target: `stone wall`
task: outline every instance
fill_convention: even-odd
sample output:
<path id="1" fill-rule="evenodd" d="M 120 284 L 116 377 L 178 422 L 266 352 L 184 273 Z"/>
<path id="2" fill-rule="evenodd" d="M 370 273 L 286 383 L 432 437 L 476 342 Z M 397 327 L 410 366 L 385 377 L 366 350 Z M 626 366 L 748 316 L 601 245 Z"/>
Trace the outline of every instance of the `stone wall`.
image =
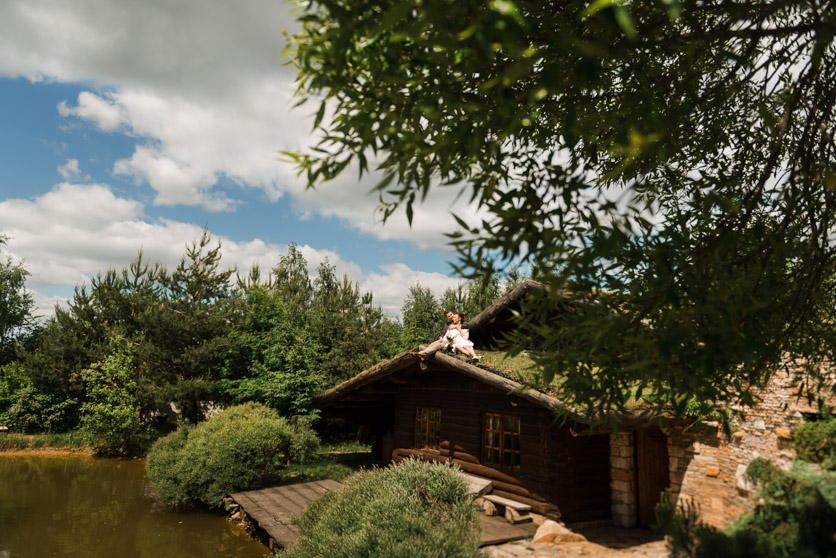
<path id="1" fill-rule="evenodd" d="M 789 469 L 795 457 L 790 430 L 803 419 L 803 413 L 816 413 L 817 409 L 809 405 L 801 390 L 793 385 L 793 375 L 789 372 L 777 373 L 766 389 L 758 394 L 760 400 L 755 407 L 735 407 L 740 416 L 733 418 L 733 433 L 729 439 L 718 424 L 710 422 L 690 429 L 676 428 L 667 430 L 671 489 L 677 495 L 679 505 L 689 501 L 699 504 L 703 521 L 719 527 L 724 526 L 727 522 L 753 507 L 757 490 L 745 476 L 745 471 L 749 463 L 757 457 L 766 458 L 785 470 Z"/>
<path id="2" fill-rule="evenodd" d="M 611 497 L 612 505 L 611 511 L 613 524 L 626 528 L 634 527 L 637 523 L 637 510 L 636 477 L 634 447 L 634 434 L 630 432 L 624 432 L 610 435 L 610 445 L 611 483 L 612 493 Z"/>
<path id="3" fill-rule="evenodd" d="M 754 506 L 757 489 L 744 475 L 749 463 L 757 457 L 766 458 L 785 470 L 789 469 L 795 457 L 790 430 L 803 419 L 803 413 L 815 413 L 819 410 L 809 404 L 801 389 L 793 385 L 792 371 L 777 373 L 766 389 L 758 394 L 759 402 L 755 407 L 736 407 L 737 415 L 733 420 L 733 432 L 731 438 L 727 437 L 719 424 L 709 422 L 696 426 L 664 429 L 668 439 L 669 485 L 680 506 L 689 501 L 699 505 L 702 519 L 718 528 Z M 612 522 L 618 526 L 631 527 L 637 524 L 637 494 L 635 460 L 635 435 L 629 431 L 610 435 L 611 456 Z M 829 405 L 836 407 L 836 401 L 832 396 Z"/>

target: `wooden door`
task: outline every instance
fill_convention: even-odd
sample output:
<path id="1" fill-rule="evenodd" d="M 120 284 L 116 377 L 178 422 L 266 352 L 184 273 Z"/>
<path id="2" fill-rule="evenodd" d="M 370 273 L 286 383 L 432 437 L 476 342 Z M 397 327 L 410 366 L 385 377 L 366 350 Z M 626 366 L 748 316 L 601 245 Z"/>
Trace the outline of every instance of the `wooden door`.
<path id="1" fill-rule="evenodd" d="M 655 522 L 655 515 L 654 508 L 659 503 L 661 494 L 669 485 L 669 464 L 667 446 L 667 436 L 657 427 L 651 427 L 636 431 L 637 502 L 638 506 L 638 521 L 640 526 L 647 526 Z"/>

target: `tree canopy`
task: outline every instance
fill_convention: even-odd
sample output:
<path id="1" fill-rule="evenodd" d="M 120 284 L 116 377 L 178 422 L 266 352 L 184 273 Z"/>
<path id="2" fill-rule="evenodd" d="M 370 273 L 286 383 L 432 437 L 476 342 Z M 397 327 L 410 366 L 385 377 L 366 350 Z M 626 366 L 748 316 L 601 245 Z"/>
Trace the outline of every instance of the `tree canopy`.
<path id="1" fill-rule="evenodd" d="M 22 264 L 14 262 L 10 257 L 6 257 L 5 261 L 0 260 L 0 365 L 8 362 L 14 357 L 16 341 L 21 338 L 26 336 L 33 325 L 31 313 L 34 307 L 34 302 L 31 295 L 25 288 L 25 281 L 29 274 Z M 7 239 L 0 235 L 0 245 L 5 244 Z"/>
<path id="2" fill-rule="evenodd" d="M 834 134 L 836 89 L 836 4 L 819 0 L 766 1 L 494 0 L 313 0 L 300 13 L 302 28 L 289 47 L 298 71 L 298 96 L 319 102 L 315 125 L 320 142 L 310 151 L 291 155 L 312 187 L 350 168 L 379 171 L 385 177 L 378 185 L 385 217 L 402 207 L 411 220 L 413 206 L 442 187 L 463 187 L 490 217 L 452 232 L 465 274 L 519 264 L 531 266 L 552 288 L 528 300 L 521 315 L 519 349 L 531 333 L 543 340 L 535 359 L 547 380 L 560 375 L 565 397 L 590 411 L 621 409 L 638 395 L 656 409 L 672 404 L 681 412 L 694 395 L 701 401 L 752 402 L 752 392 L 789 358 L 802 358 L 809 365 L 804 381 L 821 380 L 820 364 L 834 357 L 836 171 Z M 579 304 L 563 306 L 561 290 L 573 291 Z"/>

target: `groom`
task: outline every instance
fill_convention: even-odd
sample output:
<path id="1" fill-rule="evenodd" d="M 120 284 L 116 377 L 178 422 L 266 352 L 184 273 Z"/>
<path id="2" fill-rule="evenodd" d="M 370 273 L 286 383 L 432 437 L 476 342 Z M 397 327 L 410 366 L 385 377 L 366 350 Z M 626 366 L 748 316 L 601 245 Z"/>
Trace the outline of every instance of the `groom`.
<path id="1" fill-rule="evenodd" d="M 418 352 L 419 357 L 423 358 L 432 354 L 448 345 L 446 338 L 449 326 L 453 323 L 453 314 L 450 310 L 446 310 L 445 315 L 446 323 L 442 332 L 439 338 L 424 349 Z"/>

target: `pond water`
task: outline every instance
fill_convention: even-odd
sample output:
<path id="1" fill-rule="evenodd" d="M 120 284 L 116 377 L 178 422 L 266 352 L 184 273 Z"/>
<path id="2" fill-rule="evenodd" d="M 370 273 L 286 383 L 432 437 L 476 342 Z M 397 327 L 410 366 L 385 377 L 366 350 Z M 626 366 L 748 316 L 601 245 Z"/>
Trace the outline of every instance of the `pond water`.
<path id="1" fill-rule="evenodd" d="M 224 519 L 223 515 L 202 511 L 172 511 L 157 500 L 145 474 L 144 461 L 100 459 L 80 456 L 52 457 L 5 455 L 0 454 L 0 558 L 101 558 L 167 558 L 209 558 L 213 557 L 262 558 L 269 555 L 267 548 Z"/>

